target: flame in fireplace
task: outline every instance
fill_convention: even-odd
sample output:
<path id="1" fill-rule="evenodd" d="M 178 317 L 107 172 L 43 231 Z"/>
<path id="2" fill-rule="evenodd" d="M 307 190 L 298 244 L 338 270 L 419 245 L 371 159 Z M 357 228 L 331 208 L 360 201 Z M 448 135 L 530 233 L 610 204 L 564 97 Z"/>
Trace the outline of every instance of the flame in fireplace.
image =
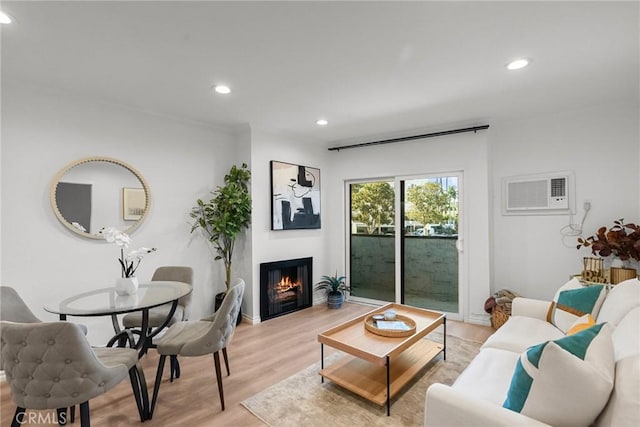
<path id="1" fill-rule="evenodd" d="M 297 292 L 302 292 L 303 288 L 301 282 L 292 282 L 290 278 L 285 276 L 275 285 L 275 289 L 277 293 L 282 293 L 290 291 Z"/>

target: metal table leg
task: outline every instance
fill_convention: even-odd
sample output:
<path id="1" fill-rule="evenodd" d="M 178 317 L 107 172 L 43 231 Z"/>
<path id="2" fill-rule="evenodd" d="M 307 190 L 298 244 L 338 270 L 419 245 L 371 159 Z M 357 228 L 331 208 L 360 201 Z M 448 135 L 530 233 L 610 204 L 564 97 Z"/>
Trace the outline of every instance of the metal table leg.
<path id="1" fill-rule="evenodd" d="M 446 362 L 446 315 L 443 319 L 444 334 L 443 335 L 443 358 Z"/>
<path id="2" fill-rule="evenodd" d="M 386 356 L 386 376 L 387 396 L 387 400 L 386 404 L 387 408 L 387 416 L 390 416 L 390 360 L 389 356 Z"/>
<path id="3" fill-rule="evenodd" d="M 321 370 L 325 369 L 324 368 L 324 362 L 323 347 L 323 343 L 321 343 Z M 321 375 L 321 383 L 324 383 L 324 376 Z"/>

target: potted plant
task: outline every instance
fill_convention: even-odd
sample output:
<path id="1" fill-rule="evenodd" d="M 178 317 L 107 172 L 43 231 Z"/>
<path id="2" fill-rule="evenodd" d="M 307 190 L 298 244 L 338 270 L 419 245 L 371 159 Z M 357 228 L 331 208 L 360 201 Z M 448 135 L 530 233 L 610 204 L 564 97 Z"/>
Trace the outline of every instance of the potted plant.
<path id="1" fill-rule="evenodd" d="M 212 193 L 213 197 L 207 203 L 201 199 L 197 199 L 197 205 L 193 207 L 190 215 L 193 220 L 191 233 L 200 228 L 204 234 L 213 246 L 216 252 L 215 260 L 223 260 L 225 268 L 225 283 L 227 291 L 231 283 L 231 271 L 233 254 L 235 246 L 236 237 L 250 226 L 251 214 L 251 200 L 248 185 L 251 175 L 246 163 L 239 167 L 234 164 L 224 178 L 224 185 L 219 187 Z M 225 293 L 221 293 L 221 302 Z"/>
<path id="2" fill-rule="evenodd" d="M 632 223 L 624 223 L 624 219 L 615 220 L 613 226 L 609 228 L 603 226 L 598 229 L 595 235 L 584 238 L 581 237 L 577 239 L 578 242 L 577 249 L 584 247 L 590 247 L 593 254 L 602 257 L 613 256 L 617 258 L 617 263 L 612 263 L 612 283 L 619 282 L 613 278 L 614 274 L 621 276 L 618 278 L 623 280 L 628 277 L 634 277 L 637 273 L 635 269 L 621 268 L 632 259 L 640 262 L 640 226 Z M 616 271 L 615 269 L 628 270 L 627 272 Z"/>
<path id="3" fill-rule="evenodd" d="M 344 298 L 345 293 L 349 291 L 349 287 L 345 282 L 346 276 L 338 276 L 336 271 L 336 274 L 332 276 L 322 276 L 320 281 L 316 283 L 316 290 L 326 290 L 327 294 L 327 300 L 328 308 L 333 309 L 337 309 L 341 308 Z"/>
<path id="4" fill-rule="evenodd" d="M 591 247 L 592 253 L 603 257 L 613 255 L 617 257 L 622 261 L 633 259 L 640 262 L 640 226 L 632 223 L 625 224 L 623 219 L 614 221 L 614 225 L 608 229 L 604 226 L 600 227 L 595 235 L 583 239 L 582 237 L 578 238 L 577 250 L 583 247 Z"/>

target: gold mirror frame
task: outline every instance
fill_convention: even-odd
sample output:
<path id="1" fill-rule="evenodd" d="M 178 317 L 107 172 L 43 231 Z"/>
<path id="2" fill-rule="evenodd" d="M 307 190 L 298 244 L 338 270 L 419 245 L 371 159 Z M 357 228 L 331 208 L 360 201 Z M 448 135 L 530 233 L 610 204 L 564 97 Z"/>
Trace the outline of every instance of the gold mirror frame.
<path id="1" fill-rule="evenodd" d="M 114 158 L 96 156 L 98 157 L 88 157 L 69 163 L 57 173 L 52 182 L 50 190 L 50 201 L 53 211 L 60 222 L 67 228 L 78 235 L 88 238 L 99 240 L 103 239 L 101 235 L 96 233 L 85 232 L 73 226 L 61 213 L 57 205 L 56 195 L 58 183 L 66 173 L 75 167 L 85 164 L 95 162 L 104 162 L 113 164 L 124 168 L 133 174 L 140 182 L 143 188 L 146 198 L 144 210 L 140 218 L 133 224 L 123 231 L 130 235 L 133 231 L 139 227 L 149 213 L 151 198 L 149 186 L 147 182 L 139 171 L 130 165 L 124 162 Z"/>

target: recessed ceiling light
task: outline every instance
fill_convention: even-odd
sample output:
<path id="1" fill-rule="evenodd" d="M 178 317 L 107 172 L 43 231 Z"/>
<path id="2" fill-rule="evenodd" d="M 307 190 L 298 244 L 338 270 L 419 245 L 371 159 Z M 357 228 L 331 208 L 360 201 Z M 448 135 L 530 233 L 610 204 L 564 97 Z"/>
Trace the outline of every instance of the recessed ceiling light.
<path id="1" fill-rule="evenodd" d="M 10 24 L 12 21 L 11 17 L 5 13 L 1 11 L 0 12 L 0 24 Z"/>
<path id="2" fill-rule="evenodd" d="M 521 58 L 523 59 L 517 59 L 508 63 L 505 67 L 509 70 L 516 70 L 521 69 L 529 65 L 530 61 L 527 59 Z"/>
<path id="3" fill-rule="evenodd" d="M 216 93 L 223 94 L 229 94 L 231 91 L 229 87 L 225 85 L 216 85 L 214 86 L 214 90 Z"/>
<path id="4" fill-rule="evenodd" d="M 318 119 L 316 122 L 317 125 L 322 126 L 326 126 L 328 123 L 329 122 L 325 119 Z"/>

